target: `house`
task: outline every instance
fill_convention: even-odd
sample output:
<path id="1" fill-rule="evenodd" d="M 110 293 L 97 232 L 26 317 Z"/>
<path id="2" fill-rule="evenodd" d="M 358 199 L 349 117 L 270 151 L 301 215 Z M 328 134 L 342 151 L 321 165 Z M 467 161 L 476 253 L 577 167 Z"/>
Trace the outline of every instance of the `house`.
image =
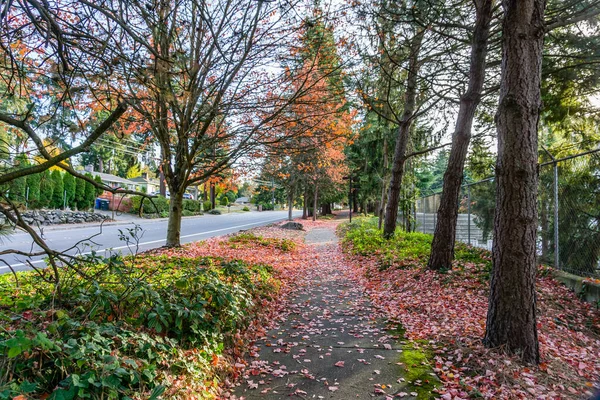
<path id="1" fill-rule="evenodd" d="M 102 183 L 113 188 L 121 188 L 129 190 L 135 190 L 136 186 L 131 180 L 110 174 L 91 171 L 88 171 L 94 176 L 99 176 L 102 181 Z M 102 199 L 109 200 L 109 210 L 116 210 L 128 213 L 131 208 L 131 199 L 126 196 L 127 195 L 119 194 L 115 195 L 109 192 L 105 191 L 101 195 L 97 196 Z"/>
<path id="2" fill-rule="evenodd" d="M 247 197 L 240 197 L 234 201 L 236 202 L 234 203 L 244 205 L 250 204 L 250 199 Z"/>
<path id="3" fill-rule="evenodd" d="M 147 173 L 142 173 L 141 177 L 131 178 L 130 181 L 134 182 L 136 186 L 136 190 L 147 193 L 151 193 L 158 192 L 160 188 L 160 183 L 159 179 L 155 178 L 148 178 Z"/>
<path id="4" fill-rule="evenodd" d="M 128 179 L 119 177 L 115 175 L 97 172 L 92 171 L 91 174 L 94 176 L 99 176 L 104 184 L 113 188 L 119 187 L 130 190 L 135 190 L 136 186 L 136 183 Z"/>

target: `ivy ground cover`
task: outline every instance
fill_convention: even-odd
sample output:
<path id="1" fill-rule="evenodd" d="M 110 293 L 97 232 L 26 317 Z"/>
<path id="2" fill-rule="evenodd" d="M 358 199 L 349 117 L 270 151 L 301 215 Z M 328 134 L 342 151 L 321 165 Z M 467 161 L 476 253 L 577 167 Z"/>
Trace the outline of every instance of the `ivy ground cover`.
<path id="1" fill-rule="evenodd" d="M 54 285 L 45 281 L 43 270 L 40 275 L 33 272 L 20 273 L 18 286 L 11 275 L 0 276 L 0 399 L 72 399 L 79 398 L 102 399 L 205 399 L 218 397 L 221 384 L 230 376 L 232 368 L 230 354 L 243 343 L 243 333 L 260 320 L 259 314 L 277 295 L 280 285 L 271 267 L 263 263 L 250 263 L 213 254 L 209 256 L 191 256 L 183 252 L 177 255 L 154 253 L 134 257 L 97 260 L 76 271 L 64 269 L 61 273 L 60 295 Z M 267 250 L 281 245 L 280 241 L 272 240 L 261 245 Z"/>

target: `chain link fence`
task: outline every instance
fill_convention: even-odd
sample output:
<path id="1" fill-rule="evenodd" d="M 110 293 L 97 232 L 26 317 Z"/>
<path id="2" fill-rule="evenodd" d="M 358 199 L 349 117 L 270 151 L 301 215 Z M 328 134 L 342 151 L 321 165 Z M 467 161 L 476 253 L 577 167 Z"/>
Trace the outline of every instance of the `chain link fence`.
<path id="1" fill-rule="evenodd" d="M 540 164 L 538 195 L 538 244 L 537 249 L 539 262 L 581 276 L 600 278 L 600 149 L 555 160 L 548 154 L 550 160 Z M 459 211 L 457 225 L 456 240 L 491 250 L 493 238 L 493 224 L 495 205 L 495 179 L 489 179 L 464 185 L 461 190 Z M 432 193 L 415 199 L 415 209 L 416 231 L 434 234 L 438 208 L 440 204 L 441 193 Z"/>

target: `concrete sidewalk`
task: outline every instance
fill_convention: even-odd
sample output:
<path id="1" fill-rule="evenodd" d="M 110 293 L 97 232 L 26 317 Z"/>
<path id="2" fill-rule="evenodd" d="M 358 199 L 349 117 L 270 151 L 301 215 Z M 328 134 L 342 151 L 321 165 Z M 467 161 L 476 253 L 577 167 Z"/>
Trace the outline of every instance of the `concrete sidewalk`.
<path id="1" fill-rule="evenodd" d="M 402 349 L 398 339 L 393 333 L 386 331 L 384 322 L 377 315 L 361 285 L 352 278 L 350 268 L 345 264 L 333 229 L 316 228 L 307 233 L 305 240 L 310 247 L 302 251 L 315 259 L 304 264 L 310 266 L 310 270 L 301 271 L 302 281 L 289 298 L 286 320 L 268 333 L 256 343 L 244 378 L 233 394 L 232 399 L 284 399 L 293 396 L 309 399 L 315 398 L 356 399 L 413 397 L 403 377 L 400 357 Z"/>

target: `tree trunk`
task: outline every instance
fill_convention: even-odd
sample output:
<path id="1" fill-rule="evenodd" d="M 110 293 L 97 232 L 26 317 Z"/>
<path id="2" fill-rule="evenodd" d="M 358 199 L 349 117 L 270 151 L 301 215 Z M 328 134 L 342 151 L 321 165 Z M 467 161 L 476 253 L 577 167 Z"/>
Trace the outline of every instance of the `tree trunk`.
<path id="1" fill-rule="evenodd" d="M 210 194 L 211 208 L 214 209 L 216 208 L 216 196 L 215 185 L 211 183 L 210 186 Z"/>
<path id="2" fill-rule="evenodd" d="M 318 185 L 315 185 L 314 191 L 313 204 L 313 209 L 312 220 L 315 221 L 316 221 L 317 217 L 317 211 L 318 193 Z"/>
<path id="3" fill-rule="evenodd" d="M 387 145 L 387 141 L 384 136 L 383 145 L 383 162 L 382 183 L 382 187 L 381 194 L 380 203 L 378 207 L 378 228 L 381 229 L 382 227 L 382 223 L 384 218 L 384 214 L 386 202 L 386 195 L 387 191 L 386 182 L 386 178 L 388 166 Z"/>
<path id="4" fill-rule="evenodd" d="M 171 194 L 169 204 L 169 216 L 167 230 L 166 247 L 176 247 L 180 246 L 181 226 L 183 206 L 183 191 L 171 191 Z"/>
<path id="5" fill-rule="evenodd" d="M 471 52 L 469 82 L 467 90 L 461 98 L 447 169 L 444 175 L 443 190 L 437 215 L 437 219 L 430 257 L 428 263 L 428 268 L 436 270 L 443 269 L 451 269 L 454 256 L 454 251 L 460 191 L 463 178 L 464 166 L 471 136 L 472 124 L 476 109 L 479 103 L 485 78 L 486 58 L 490 26 L 492 16 L 493 0 L 478 0 L 475 7 L 477 12 Z"/>
<path id="6" fill-rule="evenodd" d="M 392 171 L 388 193 L 384 223 L 384 237 L 388 238 L 392 237 L 395 231 L 399 205 L 401 184 L 404 171 L 405 154 L 409 139 L 410 131 L 413 120 L 416 103 L 418 70 L 420 66 L 419 59 L 419 54 L 423 37 L 423 31 L 420 31 L 413 37 L 411 45 L 411 52 L 409 61 L 407 83 L 404 98 L 404 109 L 401 122 L 400 121 L 392 165 Z"/>
<path id="7" fill-rule="evenodd" d="M 538 175 L 537 164 L 537 132 L 541 101 L 540 91 L 542 54 L 544 31 L 544 0 L 504 0 L 503 5 L 504 9 L 503 32 L 503 56 L 499 105 L 496 119 L 498 138 L 498 153 L 496 165 L 496 209 L 494 223 L 494 241 L 492 255 L 493 264 L 485 338 L 484 342 L 487 347 L 500 347 L 509 352 L 520 355 L 525 363 L 539 363 L 539 347 L 536 324 L 536 295 L 535 288 L 536 264 L 537 186 Z"/>
<path id="8" fill-rule="evenodd" d="M 294 192 L 294 188 L 292 187 L 288 195 L 288 220 L 291 221 L 293 220 L 293 206 Z"/>
<path id="9" fill-rule="evenodd" d="M 308 193 L 307 195 L 307 190 L 305 189 L 303 197 L 303 212 L 302 219 L 308 219 L 308 210 L 307 199 Z"/>

